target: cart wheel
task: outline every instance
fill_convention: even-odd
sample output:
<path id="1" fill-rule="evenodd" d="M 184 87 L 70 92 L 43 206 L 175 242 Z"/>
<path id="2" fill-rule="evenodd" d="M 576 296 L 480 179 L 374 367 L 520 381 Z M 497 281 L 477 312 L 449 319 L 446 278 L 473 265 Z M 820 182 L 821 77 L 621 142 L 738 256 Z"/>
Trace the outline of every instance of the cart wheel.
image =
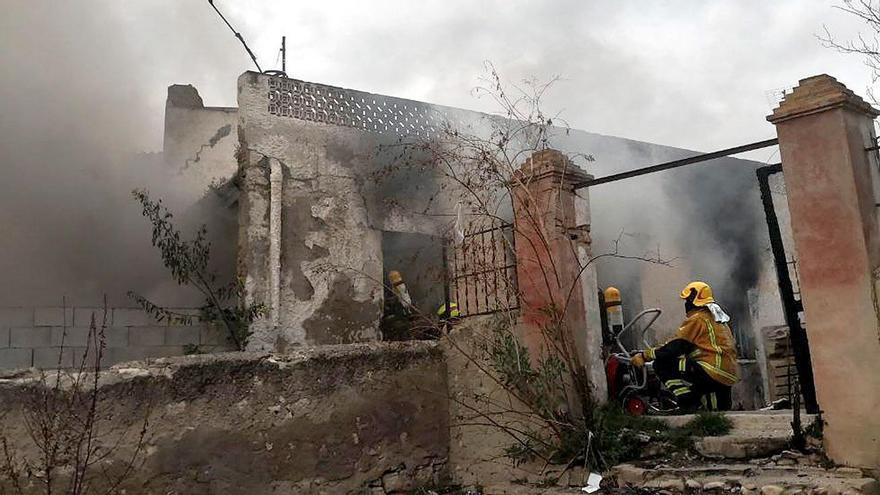
<path id="1" fill-rule="evenodd" d="M 639 397 L 628 397 L 624 403 L 624 408 L 627 413 L 633 416 L 641 416 L 645 414 L 647 409 L 647 406 L 644 400 Z"/>

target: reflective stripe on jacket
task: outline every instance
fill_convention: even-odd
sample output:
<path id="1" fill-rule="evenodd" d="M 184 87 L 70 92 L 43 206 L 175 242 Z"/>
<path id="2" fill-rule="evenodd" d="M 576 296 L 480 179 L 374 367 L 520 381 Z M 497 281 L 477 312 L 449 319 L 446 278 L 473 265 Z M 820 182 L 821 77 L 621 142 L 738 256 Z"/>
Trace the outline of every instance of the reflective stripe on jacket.
<path id="1" fill-rule="evenodd" d="M 676 333 L 675 339 L 683 339 L 693 343 L 697 348 L 689 356 L 702 366 L 707 373 L 715 380 L 725 385 L 732 385 L 738 381 L 737 370 L 737 359 L 735 341 L 731 329 L 727 324 L 716 322 L 708 309 L 702 308 L 690 312 Z"/>

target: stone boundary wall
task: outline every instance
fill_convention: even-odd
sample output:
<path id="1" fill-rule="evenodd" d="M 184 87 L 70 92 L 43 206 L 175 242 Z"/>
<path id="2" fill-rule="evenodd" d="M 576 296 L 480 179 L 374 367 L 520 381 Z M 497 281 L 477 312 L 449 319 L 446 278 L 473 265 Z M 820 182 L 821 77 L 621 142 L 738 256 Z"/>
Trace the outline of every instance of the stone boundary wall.
<path id="1" fill-rule="evenodd" d="M 146 440 L 132 476 L 120 487 L 121 493 L 166 494 L 284 494 L 405 494 L 440 481 L 448 474 L 449 416 L 445 356 L 435 342 L 338 345 L 302 348 L 287 354 L 233 352 L 157 359 L 150 363 L 129 363 L 101 372 L 98 440 L 104 447 L 118 445 L 93 473 L 122 471 L 135 446 L 145 412 L 150 412 Z M 35 371 L 24 371 L 0 376 L 0 435 L 8 441 L 16 458 L 34 460 L 37 455 L 22 416 L 31 388 L 46 386 Z M 34 490 L 25 489 L 25 493 L 41 493 L 38 478 L 27 481 Z M 92 488 L 102 494 L 103 475 L 98 474 Z M 7 487 L 0 478 L 0 492 Z"/>
<path id="2" fill-rule="evenodd" d="M 0 369 L 9 369 L 34 367 L 42 369 L 58 368 L 59 361 L 63 367 L 78 366 L 86 349 L 92 313 L 99 328 L 103 318 L 103 307 L 2 307 L 0 311 Z M 105 334 L 105 349 L 102 365 L 106 367 L 121 362 L 179 355 L 184 355 L 186 346 L 198 346 L 202 352 L 230 350 L 224 332 L 197 322 L 190 326 L 170 325 L 166 322 L 159 322 L 138 308 L 108 308 Z M 179 308 L 174 311 L 190 314 L 198 314 L 198 310 L 193 308 Z"/>

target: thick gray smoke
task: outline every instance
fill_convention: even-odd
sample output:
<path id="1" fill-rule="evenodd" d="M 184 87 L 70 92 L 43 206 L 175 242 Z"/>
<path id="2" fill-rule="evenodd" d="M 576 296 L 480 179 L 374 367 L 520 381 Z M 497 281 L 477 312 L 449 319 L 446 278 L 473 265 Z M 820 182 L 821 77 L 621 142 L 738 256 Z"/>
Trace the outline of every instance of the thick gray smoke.
<path id="1" fill-rule="evenodd" d="M 180 212 L 204 193 L 184 186 L 156 155 L 134 155 L 140 151 L 160 149 L 165 87 L 172 83 L 194 83 L 208 105 L 234 106 L 235 76 L 252 67 L 237 42 L 203 1 L 124 2 L 97 0 L 88 3 L 34 0 L 5 3 L 0 16 L 0 271 L 0 305 L 56 304 L 62 295 L 91 305 L 105 292 L 118 302 L 129 288 L 156 294 L 165 290 L 169 280 L 156 252 L 148 245 L 148 227 L 128 193 L 133 187 L 147 187 Z M 338 11 L 357 12 L 353 6 L 340 5 L 303 14 L 311 21 L 286 33 L 293 55 L 289 61 L 299 77 L 393 93 L 404 90 L 432 101 L 454 101 L 471 107 L 466 97 L 483 58 L 498 59 L 503 72 L 513 69 L 540 76 L 562 72 L 573 81 L 555 106 L 585 126 L 650 136 L 682 135 L 692 114 L 715 115 L 717 128 L 736 117 L 753 119 L 755 110 L 733 112 L 717 100 L 684 114 L 664 105 L 656 93 L 670 94 L 670 106 L 704 99 L 674 100 L 686 78 L 653 78 L 626 49 L 604 43 L 595 51 L 595 23 L 585 22 L 559 27 L 556 10 L 543 20 L 531 9 L 502 9 L 505 15 L 529 15 L 531 31 L 553 34 L 550 44 L 529 43 L 529 57 L 522 57 L 522 43 L 510 42 L 523 23 L 476 22 L 480 15 L 496 15 L 495 10 L 457 8 L 438 25 L 456 29 L 473 49 L 466 53 L 448 43 L 448 28 L 431 33 L 421 21 L 410 26 L 437 55 L 426 59 L 415 37 L 388 37 L 388 30 L 357 18 L 347 29 L 337 29 Z M 740 207 L 756 201 L 753 188 L 737 196 L 752 179 L 751 171 L 735 172 L 723 165 L 705 165 L 707 177 L 668 172 L 592 189 L 594 249 L 601 254 L 624 231 L 620 248 L 633 255 L 657 249 L 665 257 L 682 257 L 692 273 L 671 275 L 675 285 L 693 275 L 715 283 L 720 297 L 734 312 L 754 276 L 753 217 Z M 682 151 L 574 132 L 556 146 L 566 152 L 594 154 L 591 171 L 599 175 L 682 157 Z M 276 4 L 242 6 L 228 1 L 224 6 L 267 66 L 277 36 L 258 31 L 259 19 L 277 21 Z M 632 309 L 659 303 L 641 299 L 638 289 L 648 272 L 640 265 L 612 260 L 599 266 L 603 284 L 623 285 Z M 755 97 L 764 104 L 760 89 L 790 83 L 813 69 L 798 68 L 794 74 L 772 77 L 766 69 Z M 701 215 L 706 198 L 715 199 L 722 195 L 723 209 Z M 395 23 L 390 7 L 369 6 L 386 23 Z M 572 57 L 568 40 L 577 38 L 583 58 Z M 577 3 L 556 6 L 568 13 L 584 13 Z M 648 130 L 660 122 L 673 122 L 656 132 Z M 733 212 L 720 226 L 718 213 Z M 433 90 L 421 90 L 426 79 Z M 578 36 L 576 26 L 588 26 Z M 651 63 L 667 63 L 660 56 Z M 804 44 L 791 42 L 800 51 Z"/>
<path id="2" fill-rule="evenodd" d="M 129 192 L 136 187 L 146 187 L 180 213 L 204 193 L 180 185 L 175 172 L 156 155 L 137 152 L 161 147 L 162 114 L 166 69 L 187 63 L 197 44 L 184 42 L 164 69 L 152 63 L 142 44 L 150 38 L 135 39 L 125 19 L 125 5 L 115 2 L 89 2 L 89 8 L 78 2 L 37 1 L 5 3 L 0 21 L 0 147 L 0 306 L 23 305 L 58 305 L 65 294 L 71 304 L 97 304 L 105 292 L 114 304 L 126 303 L 125 292 L 132 289 L 153 295 L 174 287 L 155 250 L 149 244 L 149 227 Z M 181 21 L 166 27 L 167 31 L 185 33 Z M 174 299 L 175 304 L 201 302 L 185 297 Z M 194 63 L 194 71 L 205 68 L 199 63 Z"/>
<path id="3" fill-rule="evenodd" d="M 757 286 L 762 269 L 773 269 L 769 265 L 762 266 L 761 250 L 767 243 L 767 228 L 763 215 L 755 172 L 757 165 L 727 159 L 711 165 L 681 170 L 671 176 L 666 187 L 669 196 L 679 202 L 685 220 L 680 237 L 695 244 L 694 248 L 706 253 L 693 259 L 694 271 L 714 281 L 714 289 L 741 330 L 751 331 L 748 327 L 750 310 L 747 291 Z"/>
<path id="4" fill-rule="evenodd" d="M 719 301 L 730 313 L 742 338 L 747 340 L 752 330 L 748 290 L 757 287 L 762 270 L 773 267 L 761 263 L 768 242 L 755 173 L 758 162 L 727 158 L 623 180 L 589 188 L 594 256 L 617 251 L 623 255 L 668 262 L 669 266 L 652 262 L 610 258 L 600 260 L 597 264 L 600 287 L 615 286 L 621 289 L 627 320 L 643 308 L 656 307 L 663 309 L 664 315 L 655 326 L 657 338 L 664 339 L 674 331 L 685 314 L 678 293 L 689 280 L 703 280 L 712 285 Z M 585 167 L 597 177 L 662 163 L 694 155 L 692 151 L 577 131 L 555 136 L 553 145 L 570 154 L 587 153 L 596 159 Z"/>
<path id="5" fill-rule="evenodd" d="M 613 250 L 612 243 L 620 238 L 619 248 L 623 254 L 670 260 L 670 267 L 626 260 L 612 260 L 599 264 L 600 285 L 617 285 L 625 295 L 626 312 L 631 316 L 637 311 L 647 307 L 660 306 L 668 315 L 658 323 L 658 336 L 669 335 L 684 314 L 677 293 L 688 280 L 703 280 L 712 285 L 718 300 L 731 315 L 745 347 L 752 331 L 748 290 L 757 287 L 762 270 L 773 268 L 762 264 L 762 253 L 768 242 L 755 173 L 759 163 L 744 160 L 722 159 L 715 161 L 599 186 L 591 193 L 597 254 Z M 657 149 L 649 160 L 634 162 L 628 169 L 681 158 L 689 154 L 681 150 Z M 596 162 L 596 174 L 603 175 L 619 171 Z M 651 295 L 653 299 L 645 300 L 645 295 Z"/>

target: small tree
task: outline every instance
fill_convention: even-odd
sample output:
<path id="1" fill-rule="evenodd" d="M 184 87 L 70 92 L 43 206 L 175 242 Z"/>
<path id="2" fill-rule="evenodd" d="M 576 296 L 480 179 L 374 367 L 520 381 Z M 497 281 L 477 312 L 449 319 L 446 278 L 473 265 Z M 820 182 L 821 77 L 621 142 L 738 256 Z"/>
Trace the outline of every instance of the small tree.
<path id="1" fill-rule="evenodd" d="M 872 0 L 843 0 L 841 4 L 834 7 L 863 21 L 869 30 L 867 34 L 859 33 L 856 39 L 843 41 L 836 39 L 827 27 L 823 26 L 824 33 L 816 37 L 827 47 L 834 49 L 842 53 L 861 55 L 864 59 L 864 63 L 870 71 L 872 84 L 876 84 L 880 78 L 880 2 Z M 867 91 L 869 97 L 876 105 L 878 101 L 870 86 Z"/>
<path id="2" fill-rule="evenodd" d="M 542 314 L 539 349 L 528 349 L 516 331 L 518 313 L 504 296 L 496 299 L 495 318 L 487 332 L 471 336 L 473 341 L 465 341 L 453 330 L 445 339 L 513 399 L 502 402 L 487 396 L 450 397 L 469 413 L 461 422 L 499 428 L 514 441 L 505 453 L 516 462 L 536 458 L 549 462 L 573 463 L 579 460 L 591 466 L 603 466 L 617 455 L 604 460 L 601 454 L 618 436 L 606 434 L 607 417 L 597 409 L 585 368 L 575 344 L 567 313 L 572 310 L 573 295 L 581 288 L 580 279 L 597 259 L 609 257 L 666 265 L 672 262 L 656 253 L 622 254 L 618 237 L 611 251 L 593 256 L 576 256 L 579 266 L 573 279 L 562 271 L 571 269 L 549 254 L 537 259 L 539 265 L 534 276 L 547 291 L 549 303 L 538 309 Z M 521 169 L 530 156 L 551 148 L 553 140 L 568 133 L 560 116 L 543 113 L 539 102 L 553 82 L 525 81 L 524 86 L 508 89 L 492 65 L 488 65 L 488 75 L 475 94 L 492 98 L 502 108 L 502 114 L 473 122 L 443 124 L 436 135 L 414 140 L 404 138 L 389 146 L 400 150 L 393 161 L 374 175 L 377 180 L 392 177 L 401 166 L 438 176 L 438 197 L 427 198 L 429 205 L 450 201 L 458 211 L 438 213 L 456 218 L 460 228 L 480 233 L 488 225 L 510 224 L 517 242 L 527 242 L 535 253 L 546 252 L 554 234 L 544 229 L 542 217 L 555 214 L 559 204 L 546 205 L 549 211 L 517 211 L 518 219 L 512 222 L 512 197 L 526 194 L 525 203 L 538 205 L 526 186 L 536 178 Z M 473 241 L 461 241 L 463 234 L 458 232 L 459 241 L 477 281 L 487 293 L 502 293 L 510 288 L 508 271 L 479 253 L 479 236 Z M 417 323 L 423 329 L 437 328 L 437 318 L 423 314 Z M 591 155 L 569 156 L 584 163 L 594 161 Z M 502 237 L 507 249 L 514 251 L 510 238 Z M 577 253 L 578 241 L 571 237 L 571 249 Z"/>
<path id="3" fill-rule="evenodd" d="M 200 308 L 199 321 L 224 325 L 230 342 L 238 350 L 245 350 L 250 333 L 250 325 L 266 312 L 263 303 L 245 305 L 243 295 L 243 285 L 238 278 L 225 285 L 220 284 L 218 275 L 209 267 L 211 244 L 207 239 L 207 227 L 202 224 L 192 240 L 184 240 L 180 230 L 173 225 L 173 215 L 160 199 L 153 201 L 146 190 L 133 190 L 132 195 L 143 207 L 142 213 L 152 225 L 152 245 L 160 250 L 163 263 L 170 271 L 173 279 L 180 285 L 194 287 L 205 297 L 205 304 Z M 127 295 L 146 311 L 158 320 L 190 325 L 195 316 L 174 311 L 158 305 L 131 290 Z"/>

